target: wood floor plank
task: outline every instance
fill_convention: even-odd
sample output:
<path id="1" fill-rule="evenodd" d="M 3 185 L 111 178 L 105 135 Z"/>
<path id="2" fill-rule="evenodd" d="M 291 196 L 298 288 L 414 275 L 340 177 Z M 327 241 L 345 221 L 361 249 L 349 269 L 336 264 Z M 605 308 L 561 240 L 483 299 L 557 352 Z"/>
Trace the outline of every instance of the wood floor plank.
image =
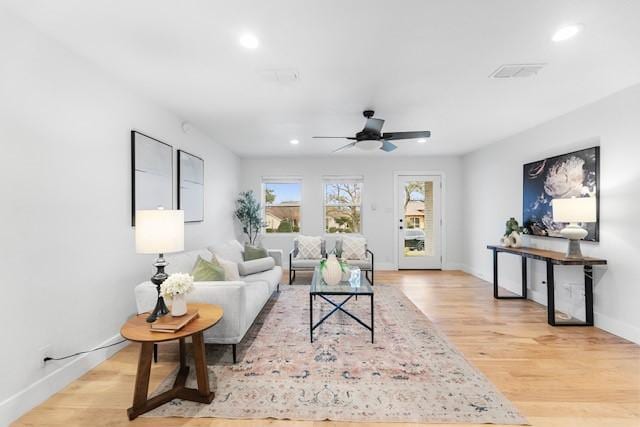
<path id="1" fill-rule="evenodd" d="M 459 271 L 376 272 L 376 282 L 397 285 L 413 302 L 439 328 L 470 362 L 485 374 L 507 398 L 513 402 L 534 427 L 640 427 L 640 346 L 596 328 L 554 328 L 546 324 L 546 308 L 534 302 L 525 300 L 498 301 L 493 299 L 491 284 Z M 141 417 L 129 423 L 125 412 L 132 399 L 139 345 L 131 344 L 80 378 L 14 423 L 15 426 L 130 426 L 258 427 L 366 427 L 371 426 L 414 427 L 422 424 L 378 423 L 305 422 L 278 420 L 247 420 L 152 418 Z M 175 368 L 178 358 L 177 345 L 161 345 L 159 363 L 152 365 L 150 385 L 151 391 Z M 307 278 L 303 272 L 297 279 L 301 283 Z M 423 424 L 433 427 L 437 424 Z"/>

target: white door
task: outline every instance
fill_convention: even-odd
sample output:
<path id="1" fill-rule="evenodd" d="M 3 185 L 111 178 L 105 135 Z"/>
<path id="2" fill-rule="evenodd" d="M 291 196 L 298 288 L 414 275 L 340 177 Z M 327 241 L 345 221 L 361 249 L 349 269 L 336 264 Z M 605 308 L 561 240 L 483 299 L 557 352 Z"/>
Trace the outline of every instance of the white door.
<path id="1" fill-rule="evenodd" d="M 441 250 L 441 230 L 442 226 L 441 217 L 441 177 L 428 175 L 398 175 L 397 201 L 398 202 L 396 224 L 398 231 L 398 269 L 441 269 L 442 265 Z"/>

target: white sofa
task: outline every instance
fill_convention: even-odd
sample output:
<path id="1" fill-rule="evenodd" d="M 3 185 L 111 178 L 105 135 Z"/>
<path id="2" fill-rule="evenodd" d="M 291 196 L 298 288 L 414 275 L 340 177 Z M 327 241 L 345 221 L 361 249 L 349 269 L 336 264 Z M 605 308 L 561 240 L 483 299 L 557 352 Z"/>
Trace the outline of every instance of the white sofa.
<path id="1" fill-rule="evenodd" d="M 239 281 L 196 282 L 194 291 L 188 294 L 187 298 L 188 302 L 201 302 L 221 305 L 224 311 L 223 318 L 215 326 L 204 332 L 205 342 L 215 344 L 231 344 L 233 348 L 233 361 L 236 362 L 236 344 L 240 343 L 246 333 L 274 291 L 279 290 L 279 283 L 282 276 L 282 250 L 268 250 L 269 255 L 275 260 L 275 266 L 269 270 L 258 273 L 240 277 Z M 168 274 L 179 272 L 190 273 L 198 257 L 208 260 L 212 258 L 213 252 L 209 249 L 202 249 L 174 254 L 166 255 L 164 259 L 169 263 L 166 269 Z M 153 310 L 157 299 L 157 293 L 155 285 L 148 281 L 138 285 L 135 289 L 135 296 L 138 314 Z M 226 245 L 236 245 L 242 248 L 238 242 L 227 242 Z"/>

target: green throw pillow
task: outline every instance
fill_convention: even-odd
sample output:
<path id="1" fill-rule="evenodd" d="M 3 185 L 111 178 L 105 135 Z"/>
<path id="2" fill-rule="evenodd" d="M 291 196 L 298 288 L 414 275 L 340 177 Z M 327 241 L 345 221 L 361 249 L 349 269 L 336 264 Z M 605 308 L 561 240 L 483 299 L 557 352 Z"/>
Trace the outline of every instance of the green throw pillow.
<path id="1" fill-rule="evenodd" d="M 245 244 L 243 258 L 244 256 L 244 261 L 248 261 L 262 258 L 266 258 L 268 255 L 267 251 L 265 248 L 253 246 L 251 245 Z"/>
<path id="2" fill-rule="evenodd" d="M 194 266 L 191 274 L 196 282 L 203 281 L 225 281 L 225 275 L 223 267 L 218 264 L 217 261 L 207 261 L 203 259 L 199 256 Z"/>

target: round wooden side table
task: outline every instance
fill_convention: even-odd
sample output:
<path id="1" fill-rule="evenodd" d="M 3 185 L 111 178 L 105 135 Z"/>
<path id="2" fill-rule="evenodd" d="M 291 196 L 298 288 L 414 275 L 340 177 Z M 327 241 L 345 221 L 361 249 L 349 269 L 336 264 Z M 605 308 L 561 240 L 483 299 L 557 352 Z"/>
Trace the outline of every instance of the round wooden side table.
<path id="1" fill-rule="evenodd" d="M 141 349 L 137 369 L 133 401 L 133 405 L 126 411 L 130 420 L 176 398 L 203 403 L 210 403 L 214 397 L 214 393 L 210 391 L 204 344 L 203 332 L 216 324 L 223 317 L 223 310 L 219 305 L 203 304 L 188 304 L 188 310 L 197 308 L 199 317 L 191 321 L 176 333 L 153 332 L 146 320 L 147 314 L 140 314 L 128 320 L 121 329 L 121 335 L 128 340 L 141 343 Z M 179 340 L 180 368 L 172 388 L 148 400 L 148 390 L 154 343 Z M 198 388 L 194 389 L 185 387 L 189 368 L 186 364 L 185 338 L 191 337 L 195 364 Z"/>

